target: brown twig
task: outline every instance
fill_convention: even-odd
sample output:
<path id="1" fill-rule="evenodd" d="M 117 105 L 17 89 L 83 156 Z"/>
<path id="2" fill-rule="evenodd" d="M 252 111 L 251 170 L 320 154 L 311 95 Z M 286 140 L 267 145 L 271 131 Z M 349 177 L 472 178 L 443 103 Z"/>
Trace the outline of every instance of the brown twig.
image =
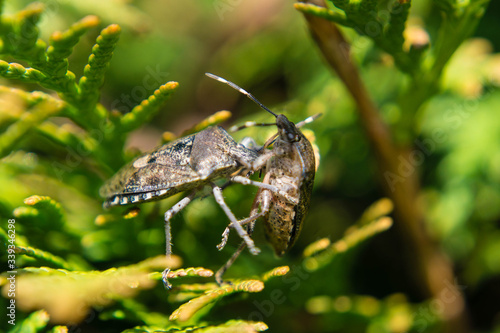
<path id="1" fill-rule="evenodd" d="M 402 180 L 389 185 L 384 179 L 387 174 L 400 175 L 401 157 L 407 160 L 412 151 L 412 147 L 397 147 L 392 138 L 390 130 L 382 120 L 359 75 L 357 68 L 350 58 L 349 45 L 343 37 L 339 29 L 332 23 L 324 19 L 304 13 L 311 33 L 327 62 L 344 83 L 357 105 L 362 126 L 372 146 L 378 165 L 382 184 L 389 197 L 393 200 L 395 206 L 396 228 L 404 239 L 410 258 L 408 264 L 413 271 L 416 280 L 424 297 L 436 299 L 443 305 L 443 311 L 439 314 L 446 325 L 446 330 L 455 333 L 468 331 L 465 304 L 462 294 L 455 284 L 452 264 L 448 259 L 438 248 L 424 228 L 424 214 L 418 202 L 418 198 L 420 187 L 418 172 L 414 171 Z M 318 6 L 326 7 L 324 0 L 303 1 Z M 446 301 L 442 299 L 444 294 L 455 294 L 453 301 Z"/>

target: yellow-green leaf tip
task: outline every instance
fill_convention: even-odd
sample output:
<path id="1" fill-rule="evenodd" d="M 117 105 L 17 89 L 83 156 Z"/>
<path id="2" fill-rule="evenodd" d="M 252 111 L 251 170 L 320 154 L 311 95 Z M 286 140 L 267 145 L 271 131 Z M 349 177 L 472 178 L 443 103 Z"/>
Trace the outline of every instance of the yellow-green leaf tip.
<path id="1" fill-rule="evenodd" d="M 275 267 L 275 268 L 268 272 L 263 275 L 262 280 L 265 281 L 269 280 L 269 279 L 274 277 L 283 276 L 289 273 L 290 269 L 289 266 L 278 266 L 280 267 Z"/>
<path id="2" fill-rule="evenodd" d="M 98 17 L 95 15 L 89 15 L 80 20 L 80 22 L 81 24 L 88 27 L 93 27 L 98 25 L 100 21 Z"/>
<path id="3" fill-rule="evenodd" d="M 169 92 L 168 91 L 176 89 L 178 87 L 179 83 L 175 81 L 170 81 L 161 86 L 155 91 L 155 95 L 156 95 L 158 90 L 159 90 L 158 95 L 161 91 L 161 93 Z"/>
<path id="4" fill-rule="evenodd" d="M 33 195 L 25 199 L 24 202 L 26 205 L 30 205 L 31 206 L 36 204 L 39 202 L 44 201 L 48 201 L 52 200 L 48 197 L 46 196 Z"/>
<path id="5" fill-rule="evenodd" d="M 101 33 L 101 35 L 112 35 L 119 34 L 121 31 L 121 29 L 119 25 L 117 24 L 112 24 L 102 30 Z"/>

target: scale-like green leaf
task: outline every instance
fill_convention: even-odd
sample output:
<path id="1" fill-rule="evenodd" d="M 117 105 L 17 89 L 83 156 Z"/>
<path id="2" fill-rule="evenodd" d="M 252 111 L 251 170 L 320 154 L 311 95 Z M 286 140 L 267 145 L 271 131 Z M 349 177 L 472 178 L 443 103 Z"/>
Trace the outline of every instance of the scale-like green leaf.
<path id="1" fill-rule="evenodd" d="M 331 245 L 329 239 L 322 239 L 308 246 L 304 251 L 304 256 L 305 256 L 303 264 L 306 269 L 310 271 L 314 271 L 330 263 L 334 257 L 351 249 L 377 234 L 386 230 L 392 226 L 392 219 L 388 217 L 383 217 L 372 222 L 350 231 L 340 240 L 332 244 Z"/>
<path id="2" fill-rule="evenodd" d="M 23 60 L 34 61 L 44 61 L 44 53 L 45 43 L 39 41 L 38 38 L 39 31 L 37 26 L 44 6 L 39 3 L 32 3 L 23 10 L 12 16 L 3 16 L 1 19 L 2 34 L 1 39 L 2 40 L 0 53 L 10 54 Z"/>
<path id="3" fill-rule="evenodd" d="M 104 271 L 71 271 L 60 269 L 54 269 L 46 267 L 31 267 L 19 269 L 16 279 L 16 304 L 22 311 L 30 311 L 36 309 L 45 309 L 50 315 L 52 321 L 58 323 L 71 323 L 78 322 L 86 316 L 91 306 L 104 306 L 110 304 L 113 300 L 133 297 L 139 290 L 152 288 L 156 284 L 155 280 L 150 278 L 150 271 L 154 269 L 162 269 L 166 267 L 174 267 L 179 263 L 175 258 L 169 260 L 164 256 L 158 256 L 134 265 L 118 268 L 114 268 Z M 5 285 L 3 291 L 4 296 L 7 290 Z"/>
<path id="4" fill-rule="evenodd" d="M 52 265 L 56 268 L 66 269 L 67 270 L 71 270 L 75 268 L 75 267 L 67 262 L 62 258 L 52 254 L 46 251 L 28 246 L 25 247 L 21 246 L 16 246 L 16 253 L 22 255 L 28 256 L 42 261 Z"/>
<path id="5" fill-rule="evenodd" d="M 55 32 L 51 35 L 47 51 L 48 61 L 48 72 L 54 76 L 62 76 L 66 74 L 68 62 L 67 59 L 72 52 L 74 47 L 80 39 L 80 37 L 90 29 L 98 25 L 99 20 L 96 16 L 90 15 L 75 23 L 67 30 L 63 32 Z"/>
<path id="6" fill-rule="evenodd" d="M 150 96 L 132 109 L 131 111 L 120 118 L 120 129 L 124 132 L 128 132 L 139 127 L 150 119 L 159 109 L 163 103 L 172 93 L 178 86 L 178 83 L 171 81 L 161 86 Z"/>
<path id="7" fill-rule="evenodd" d="M 303 13 L 321 17 L 328 20 L 347 26 L 351 26 L 353 24 L 346 17 L 345 13 L 341 12 L 334 11 L 324 7 L 317 6 L 313 4 L 299 2 L 294 4 L 295 8 Z"/>
<path id="8" fill-rule="evenodd" d="M 100 34 L 97 38 L 96 43 L 92 49 L 92 53 L 89 57 L 88 62 L 84 69 L 84 74 L 79 82 L 79 86 L 81 93 L 80 98 L 80 102 L 84 110 L 91 112 L 92 117 L 96 117 L 95 121 L 97 121 L 105 116 L 105 114 L 93 114 L 96 110 L 95 107 L 99 99 L 100 94 L 99 91 L 104 81 L 104 75 L 108 67 L 112 57 L 114 49 L 119 38 L 121 31 L 120 26 L 113 24 L 102 30 Z"/>
<path id="9" fill-rule="evenodd" d="M 269 328 L 265 323 L 240 320 L 230 320 L 225 323 L 220 325 L 206 326 L 200 325 L 187 327 L 183 329 L 178 327 L 164 328 L 160 326 L 140 326 L 123 331 L 122 333 L 170 333 L 168 332 L 183 333 L 195 332 L 204 333 L 233 333 L 242 332 L 249 333 L 265 331 Z"/>
<path id="10" fill-rule="evenodd" d="M 22 138 L 31 130 L 39 124 L 48 118 L 59 113 L 64 107 L 64 103 L 58 101 L 46 99 L 48 100 L 42 100 L 38 103 L 34 105 L 24 113 L 23 113 L 19 119 L 8 127 L 3 134 L 0 135 L 0 157 L 3 157 L 10 153 L 19 141 Z"/>
<path id="11" fill-rule="evenodd" d="M 181 135 L 181 137 L 196 133 L 210 126 L 214 126 L 229 119 L 231 116 L 231 112 L 226 110 L 222 110 L 217 112 L 203 120 L 191 128 L 184 131 Z"/>
<path id="12" fill-rule="evenodd" d="M 40 310 L 32 313 L 25 319 L 21 322 L 15 321 L 15 325 L 13 327 L 8 333 L 33 333 L 42 332 L 46 327 L 49 322 L 50 317 L 48 313 L 44 310 Z"/>
<path id="13" fill-rule="evenodd" d="M 269 279 L 281 276 L 283 276 L 289 273 L 290 269 L 288 266 L 279 266 L 281 267 L 276 267 L 268 272 L 264 273 L 262 276 L 262 281 L 267 282 Z"/>
<path id="14" fill-rule="evenodd" d="M 264 282 L 257 280 L 245 280 L 238 282 L 234 282 L 234 284 L 226 285 L 208 291 L 204 294 L 189 301 L 181 305 L 178 309 L 174 311 L 170 317 L 170 320 L 176 320 L 181 322 L 189 320 L 197 312 L 203 308 L 214 303 L 220 299 L 231 294 L 241 292 L 260 292 L 264 287 Z"/>

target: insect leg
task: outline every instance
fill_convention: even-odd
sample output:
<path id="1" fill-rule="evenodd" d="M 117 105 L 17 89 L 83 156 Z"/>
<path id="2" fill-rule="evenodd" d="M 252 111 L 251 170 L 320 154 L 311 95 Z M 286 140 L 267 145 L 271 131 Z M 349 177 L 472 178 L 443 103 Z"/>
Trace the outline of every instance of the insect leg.
<path id="1" fill-rule="evenodd" d="M 255 224 L 255 220 L 261 216 L 266 214 L 269 210 L 271 199 L 271 192 L 264 190 L 258 195 L 250 213 L 251 217 L 244 219 L 239 222 L 246 223 L 252 223 L 247 226 L 248 235 L 252 235 L 254 228 Z M 223 274 L 228 270 L 245 248 L 246 243 L 243 241 L 235 252 L 227 262 L 216 272 L 215 277 L 216 282 L 221 286 L 224 282 L 222 278 Z M 256 214 L 260 203 L 261 209 L 261 213 Z M 229 227 L 225 229 L 225 233 L 227 229 L 227 234 L 229 234 Z"/>
<path id="2" fill-rule="evenodd" d="M 224 211 L 230 220 L 231 221 L 231 225 L 235 228 L 239 235 L 244 241 L 248 246 L 251 253 L 255 255 L 259 253 L 260 251 L 254 244 L 253 240 L 249 236 L 239 223 L 235 216 L 225 202 L 222 194 L 222 190 L 214 184 L 212 184 L 214 196 L 217 202 L 221 207 Z"/>
<path id="3" fill-rule="evenodd" d="M 217 245 L 217 249 L 220 251 L 224 248 L 227 243 L 229 235 L 230 230 L 229 225 L 228 228 L 227 226 L 222 234 L 222 238 L 221 243 Z"/>
<path id="4" fill-rule="evenodd" d="M 234 183 L 230 180 L 227 180 L 225 183 L 219 186 L 222 191 L 226 188 L 233 184 Z M 208 197 L 212 195 L 214 193 L 210 193 L 200 197 L 200 199 L 203 199 Z M 242 169 L 235 173 L 235 175 L 240 175 L 244 170 Z"/>
<path id="5" fill-rule="evenodd" d="M 217 245 L 217 249 L 220 251 L 224 248 L 227 242 L 229 236 L 230 228 L 234 226 L 231 223 L 224 231 L 222 235 L 222 239 L 221 244 Z M 238 221 L 238 224 L 242 226 L 252 222 L 256 220 L 265 214 L 265 212 L 261 212 L 257 214 L 249 217 L 242 220 Z"/>
<path id="6" fill-rule="evenodd" d="M 255 171 L 259 170 L 265 166 L 270 158 L 274 156 L 274 154 L 270 151 L 260 155 L 259 157 L 254 160 L 251 166 L 249 166 L 251 170 Z M 246 166 L 245 166 L 245 167 L 249 168 Z"/>
<path id="7" fill-rule="evenodd" d="M 166 248 L 166 256 L 170 257 L 172 253 L 171 230 L 170 222 L 171 218 L 183 209 L 192 201 L 195 196 L 197 191 L 195 190 L 187 196 L 178 202 L 172 207 L 169 210 L 165 212 L 164 218 L 165 226 Z M 162 274 L 162 278 L 164 285 L 166 289 L 170 289 L 172 286 L 169 282 L 167 278 L 170 269 L 166 268 Z"/>
<path id="8" fill-rule="evenodd" d="M 221 285 L 225 282 L 221 279 L 223 275 L 227 270 L 234 262 L 244 249 L 246 245 L 245 241 L 243 241 L 240 245 L 236 251 L 226 263 L 217 271 L 215 275 L 215 279 L 218 285 Z"/>
<path id="9" fill-rule="evenodd" d="M 249 235 L 253 234 L 253 230 L 255 225 L 255 221 L 259 218 L 265 215 L 268 211 L 270 206 L 271 198 L 271 192 L 264 190 L 258 197 L 250 213 L 250 217 L 246 218 L 242 220 L 238 221 L 240 225 L 247 225 L 248 223 L 252 223 L 247 229 Z M 231 225 L 229 225 L 224 231 L 222 235 L 222 239 L 221 243 L 217 247 L 220 252 L 224 248 L 227 243 L 230 231 Z M 261 212 L 257 214 L 257 210 L 260 202 Z"/>
<path id="10" fill-rule="evenodd" d="M 253 185 L 263 189 L 265 189 L 272 192 L 284 197 L 287 200 L 291 203 L 297 205 L 298 203 L 298 199 L 290 196 L 286 192 L 281 190 L 276 186 L 261 182 L 255 181 L 254 181 L 245 177 L 239 176 L 235 176 L 230 179 L 234 182 L 236 182 L 245 185 Z"/>

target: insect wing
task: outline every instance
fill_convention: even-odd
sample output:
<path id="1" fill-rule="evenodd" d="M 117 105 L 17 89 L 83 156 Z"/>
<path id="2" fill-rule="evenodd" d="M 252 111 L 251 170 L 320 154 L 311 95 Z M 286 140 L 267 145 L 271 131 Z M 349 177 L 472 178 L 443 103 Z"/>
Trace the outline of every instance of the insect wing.
<path id="1" fill-rule="evenodd" d="M 249 166 L 259 156 L 256 152 L 243 146 L 238 144 L 222 127 L 216 126 L 207 129 L 197 134 L 195 138 L 193 148 L 191 152 L 191 165 L 194 170 L 204 178 L 214 178 L 220 175 L 229 174 L 243 166 Z"/>
<path id="2" fill-rule="evenodd" d="M 151 152 L 136 159 L 124 167 L 101 188 L 100 194 L 107 199 L 104 206 L 109 206 L 139 202 L 156 199 L 160 196 L 162 197 L 176 193 L 184 190 L 188 183 L 190 188 L 201 178 L 189 165 L 191 151 L 193 144 L 195 135 L 191 135 L 166 144 Z M 142 196 L 132 196 L 127 200 L 127 194 L 136 194 L 142 192 Z"/>

